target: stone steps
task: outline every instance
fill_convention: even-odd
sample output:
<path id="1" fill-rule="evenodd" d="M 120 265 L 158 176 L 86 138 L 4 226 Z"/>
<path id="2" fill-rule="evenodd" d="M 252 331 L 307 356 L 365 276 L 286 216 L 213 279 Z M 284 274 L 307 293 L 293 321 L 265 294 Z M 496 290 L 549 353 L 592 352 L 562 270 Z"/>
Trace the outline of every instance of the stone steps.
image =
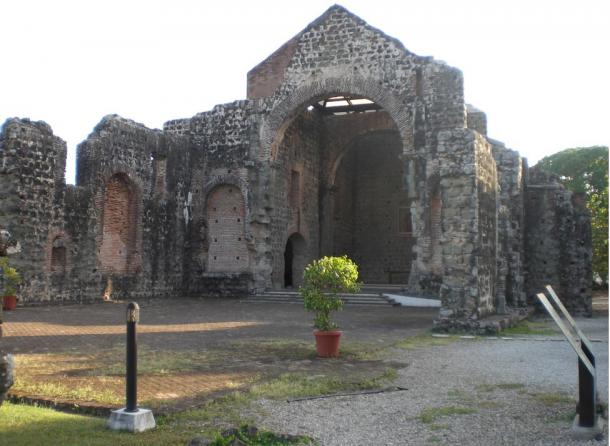
<path id="1" fill-rule="evenodd" d="M 303 300 L 297 291 L 281 290 L 278 291 L 267 291 L 250 296 L 247 300 L 251 302 L 279 303 L 282 304 L 290 303 L 303 305 Z M 343 300 L 345 305 L 358 305 L 381 306 L 389 306 L 396 305 L 379 294 L 367 293 L 357 293 L 355 294 L 339 294 L 339 298 Z"/>

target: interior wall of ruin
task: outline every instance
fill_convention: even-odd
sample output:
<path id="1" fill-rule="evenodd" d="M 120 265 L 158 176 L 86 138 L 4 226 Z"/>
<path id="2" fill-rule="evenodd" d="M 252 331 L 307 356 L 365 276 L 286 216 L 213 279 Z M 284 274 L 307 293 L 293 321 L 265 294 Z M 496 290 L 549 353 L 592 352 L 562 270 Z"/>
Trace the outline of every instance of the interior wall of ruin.
<path id="1" fill-rule="evenodd" d="M 318 114 L 303 111 L 288 126 L 278 147 L 274 163 L 272 181 L 274 186 L 273 195 L 272 233 L 273 271 L 272 275 L 274 287 L 284 287 L 284 254 L 288 238 L 295 234 L 299 234 L 304 242 L 301 254 L 308 263 L 319 256 L 320 219 L 319 214 L 320 158 L 323 124 Z M 295 276 L 296 284 L 300 282 L 302 271 Z"/>
<path id="2" fill-rule="evenodd" d="M 359 266 L 361 280 L 367 283 L 407 283 L 411 264 L 412 239 L 409 224 L 400 224 L 401 210 L 408 214 L 401 216 L 410 223 L 408 199 L 403 180 L 402 164 L 399 159 L 402 148 L 399 136 L 395 130 L 369 132 L 356 140 L 345 156 L 337 172 L 333 194 L 334 216 L 334 240 L 333 253 L 339 255 L 345 254 L 352 258 Z"/>

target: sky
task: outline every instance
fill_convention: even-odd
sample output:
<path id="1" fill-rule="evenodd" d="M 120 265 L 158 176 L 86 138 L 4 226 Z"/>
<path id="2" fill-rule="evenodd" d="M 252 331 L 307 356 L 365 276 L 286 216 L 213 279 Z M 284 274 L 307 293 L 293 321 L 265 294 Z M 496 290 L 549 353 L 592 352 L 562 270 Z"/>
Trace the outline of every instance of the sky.
<path id="1" fill-rule="evenodd" d="M 218 104 L 246 98 L 246 73 L 324 12 L 333 2 L 318 0 L 293 1 L 117 0 L 44 0 L 10 1 L 0 1 L 0 123 L 13 116 L 46 121 L 68 145 L 67 182 L 74 183 L 76 147 L 105 115 L 115 113 L 154 128 L 161 128 L 166 120 L 193 116 Z M 392 37 L 398 38 L 410 52 L 439 59 L 463 71 L 466 101 L 487 113 L 489 136 L 520 152 L 532 165 L 541 158 L 569 147 L 610 144 L 610 0 L 508 0 L 402 0 L 344 0 L 340 4 Z"/>

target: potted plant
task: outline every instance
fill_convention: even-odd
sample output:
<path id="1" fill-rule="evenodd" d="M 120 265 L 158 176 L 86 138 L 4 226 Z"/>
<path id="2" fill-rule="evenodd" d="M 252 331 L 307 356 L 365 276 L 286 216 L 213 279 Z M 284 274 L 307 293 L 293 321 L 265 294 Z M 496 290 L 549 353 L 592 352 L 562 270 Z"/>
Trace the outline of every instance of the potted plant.
<path id="1" fill-rule="evenodd" d="M 331 312 L 339 310 L 343 307 L 343 302 L 336 294 L 341 293 L 359 292 L 358 273 L 357 265 L 345 255 L 341 257 L 325 257 L 314 261 L 305 268 L 304 275 L 304 284 L 300 287 L 299 291 L 303 298 L 305 307 L 308 311 L 314 312 L 314 322 L 317 356 L 322 357 L 335 357 L 339 355 L 339 341 L 342 333 L 331 319 Z"/>
<path id="2" fill-rule="evenodd" d="M 2 305 L 4 310 L 13 310 L 16 308 L 17 300 L 16 294 L 18 285 L 21 283 L 21 277 L 19 273 L 15 268 L 10 266 L 7 258 L 0 258 L 0 267 L 3 271 L 3 276 L 4 288 L 2 291 L 2 296 L 3 300 Z"/>

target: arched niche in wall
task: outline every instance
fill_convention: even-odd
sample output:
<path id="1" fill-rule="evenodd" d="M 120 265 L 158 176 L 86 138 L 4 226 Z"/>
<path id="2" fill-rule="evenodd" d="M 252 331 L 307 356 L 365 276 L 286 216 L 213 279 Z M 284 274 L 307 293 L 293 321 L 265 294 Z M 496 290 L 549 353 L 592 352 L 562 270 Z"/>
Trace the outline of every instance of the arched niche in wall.
<path id="1" fill-rule="evenodd" d="M 48 250 L 49 270 L 51 274 L 61 276 L 65 275 L 71 267 L 70 250 L 70 241 L 67 235 L 62 232 L 56 233 L 50 237 Z"/>
<path id="2" fill-rule="evenodd" d="M 231 184 L 220 184 L 213 188 L 208 195 L 206 208 L 208 235 L 208 272 L 246 272 L 249 268 L 249 253 L 247 244 L 245 227 L 246 209 L 244 197 L 239 187 Z"/>
<path id="3" fill-rule="evenodd" d="M 125 173 L 116 173 L 107 180 L 105 187 L 103 206 L 102 239 L 99 252 L 99 256 L 102 267 L 105 271 L 120 274 L 134 273 L 139 267 L 139 259 L 137 238 L 138 214 L 138 195 L 135 185 Z"/>

